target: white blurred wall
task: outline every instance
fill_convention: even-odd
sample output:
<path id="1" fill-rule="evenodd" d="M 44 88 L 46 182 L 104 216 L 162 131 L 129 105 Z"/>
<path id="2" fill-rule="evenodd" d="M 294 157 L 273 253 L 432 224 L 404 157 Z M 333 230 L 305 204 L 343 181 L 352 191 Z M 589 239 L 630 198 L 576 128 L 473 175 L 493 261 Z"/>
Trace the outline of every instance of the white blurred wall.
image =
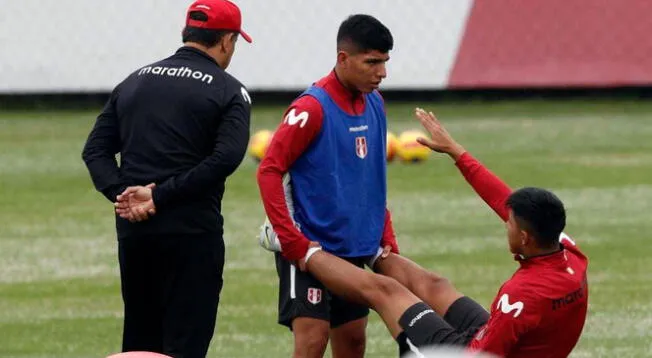
<path id="1" fill-rule="evenodd" d="M 473 0 L 236 0 L 243 13 L 243 27 L 254 39 L 253 45 L 239 40 L 237 51 L 229 71 L 251 89 L 279 90 L 284 89 L 300 90 L 327 73 L 334 64 L 336 35 L 339 23 L 352 13 L 366 13 L 376 16 L 389 27 L 396 39 L 389 66 L 389 76 L 383 88 L 420 89 L 433 89 L 445 87 Z M 57 0 L 0 0 L 0 93 L 109 91 L 134 69 L 172 54 L 180 45 L 180 32 L 183 27 L 185 11 L 191 1 L 169 0 Z"/>

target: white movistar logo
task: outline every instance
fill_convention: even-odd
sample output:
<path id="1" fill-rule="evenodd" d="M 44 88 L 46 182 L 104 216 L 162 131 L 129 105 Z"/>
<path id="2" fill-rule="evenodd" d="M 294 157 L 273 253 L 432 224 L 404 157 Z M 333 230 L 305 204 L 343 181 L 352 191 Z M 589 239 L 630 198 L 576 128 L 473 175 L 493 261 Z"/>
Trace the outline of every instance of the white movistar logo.
<path id="1" fill-rule="evenodd" d="M 303 128 L 309 118 L 309 116 L 308 112 L 301 112 L 301 113 L 297 115 L 296 112 L 296 108 L 292 108 L 288 113 L 285 119 L 285 122 L 289 125 L 295 125 L 300 122 L 302 123 L 298 126 L 302 128 Z"/>
<path id="2" fill-rule="evenodd" d="M 514 318 L 518 317 L 521 313 L 524 307 L 523 302 L 518 301 L 512 304 L 509 303 L 509 298 L 508 294 L 503 294 L 500 298 L 497 304 L 496 308 L 501 310 L 503 313 L 508 314 L 515 310 Z"/>

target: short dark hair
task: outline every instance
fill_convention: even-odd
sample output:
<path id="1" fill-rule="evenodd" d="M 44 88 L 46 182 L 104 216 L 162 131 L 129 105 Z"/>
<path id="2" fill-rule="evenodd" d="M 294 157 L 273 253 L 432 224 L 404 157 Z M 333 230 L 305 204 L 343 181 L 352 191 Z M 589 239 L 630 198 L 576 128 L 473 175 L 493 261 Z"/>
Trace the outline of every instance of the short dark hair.
<path id="1" fill-rule="evenodd" d="M 236 31 L 226 30 L 218 30 L 208 29 L 186 26 L 182 32 L 182 43 L 190 42 L 197 43 L 210 48 L 214 46 L 225 36 L 232 33 L 237 33 Z M 207 21 L 208 19 L 207 15 L 200 11 L 194 11 L 189 14 L 190 19 L 201 21 Z"/>
<path id="2" fill-rule="evenodd" d="M 393 47 L 393 38 L 389 29 L 378 20 L 372 16 L 363 14 L 356 14 L 348 17 L 340 26 L 337 36 L 337 45 L 339 50 L 346 44 L 353 45 L 357 51 L 364 52 L 376 50 L 382 53 L 388 53 Z"/>
<path id="3" fill-rule="evenodd" d="M 540 188 L 526 187 L 513 192 L 509 197 L 506 204 L 511 210 L 519 226 L 524 230 L 533 235 L 537 243 L 540 248 L 552 248 L 559 243 L 559 237 L 565 227 L 566 221 L 566 215 L 564 206 L 560 199 L 550 191 Z"/>

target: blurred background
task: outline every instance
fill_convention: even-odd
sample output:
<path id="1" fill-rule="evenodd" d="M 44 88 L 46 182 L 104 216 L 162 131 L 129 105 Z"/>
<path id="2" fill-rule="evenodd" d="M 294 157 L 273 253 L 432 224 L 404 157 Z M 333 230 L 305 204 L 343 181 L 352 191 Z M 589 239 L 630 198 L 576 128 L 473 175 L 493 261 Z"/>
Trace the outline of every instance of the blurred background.
<path id="1" fill-rule="evenodd" d="M 396 41 L 381 90 L 387 102 L 389 129 L 396 135 L 419 128 L 411 113 L 416 105 L 434 111 L 455 137 L 513 187 L 540 186 L 554 190 L 568 206 L 568 231 L 590 257 L 590 313 L 583 336 L 572 357 L 652 357 L 652 220 L 652 16 L 652 2 L 645 0 L 355 0 L 237 0 L 243 14 L 243 27 L 254 39 L 253 45 L 240 40 L 229 71 L 248 87 L 253 99 L 252 134 L 276 129 L 285 108 L 300 91 L 329 72 L 335 61 L 335 38 L 339 24 L 351 13 L 369 13 L 390 27 Z M 120 349 L 122 314 L 112 205 L 95 191 L 80 157 L 83 144 L 110 91 L 132 71 L 174 53 L 180 44 L 187 0 L 102 1 L 97 0 L 21 1 L 0 0 L 0 357 L 103 357 Z M 428 268 L 446 274 L 463 291 L 488 307 L 500 285 L 516 268 L 507 252 L 503 224 L 474 196 L 446 157 L 425 153 L 418 162 L 395 160 L 388 165 L 389 201 L 402 253 Z M 224 203 L 227 266 L 218 322 L 209 357 L 288 357 L 292 350 L 291 332 L 276 324 L 277 284 L 272 256 L 258 247 L 255 236 L 264 216 L 255 180 L 260 150 L 248 156 L 228 183 Z M 398 350 L 375 313 L 369 322 L 367 352 L 369 357 L 395 357 Z"/>
<path id="2" fill-rule="evenodd" d="M 524 2 L 515 0 L 478 1 L 466 0 L 412 0 L 400 2 L 385 0 L 318 0 L 310 1 L 270 0 L 266 1 L 240 0 L 244 29 L 254 37 L 253 45 L 241 41 L 230 71 L 253 91 L 277 91 L 300 90 L 325 73 L 333 64 L 335 52 L 335 38 L 339 24 L 348 15 L 359 12 L 372 14 L 382 20 L 392 31 L 395 38 L 395 46 L 390 63 L 390 74 L 384 85 L 384 90 L 429 90 L 495 88 L 619 87 L 651 84 L 652 22 L 652 3 L 642 0 L 608 1 L 557 0 Z M 187 1 L 171 0 L 115 1 L 111 2 L 70 0 L 50 1 L 3 1 L 0 71 L 0 93 L 104 93 L 137 68 L 168 55 L 179 45 Z"/>

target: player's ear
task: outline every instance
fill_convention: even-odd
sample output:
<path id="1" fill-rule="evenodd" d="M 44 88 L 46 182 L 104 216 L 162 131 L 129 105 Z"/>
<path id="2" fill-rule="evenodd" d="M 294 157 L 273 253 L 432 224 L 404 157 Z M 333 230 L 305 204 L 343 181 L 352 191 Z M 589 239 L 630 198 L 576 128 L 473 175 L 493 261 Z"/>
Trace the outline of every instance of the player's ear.
<path id="1" fill-rule="evenodd" d="M 530 244 L 531 244 L 532 236 L 525 230 L 521 230 L 523 229 L 519 230 L 519 237 L 522 246 L 526 246 Z"/>
<path id="2" fill-rule="evenodd" d="M 350 56 L 346 51 L 340 50 L 339 49 L 337 56 L 337 61 L 338 65 L 345 67 L 347 66 L 347 61 Z"/>
<path id="3" fill-rule="evenodd" d="M 219 41 L 220 50 L 225 53 L 228 53 L 233 46 L 234 46 L 236 41 L 237 41 L 237 36 L 238 34 L 234 32 L 230 32 L 222 36 Z"/>

